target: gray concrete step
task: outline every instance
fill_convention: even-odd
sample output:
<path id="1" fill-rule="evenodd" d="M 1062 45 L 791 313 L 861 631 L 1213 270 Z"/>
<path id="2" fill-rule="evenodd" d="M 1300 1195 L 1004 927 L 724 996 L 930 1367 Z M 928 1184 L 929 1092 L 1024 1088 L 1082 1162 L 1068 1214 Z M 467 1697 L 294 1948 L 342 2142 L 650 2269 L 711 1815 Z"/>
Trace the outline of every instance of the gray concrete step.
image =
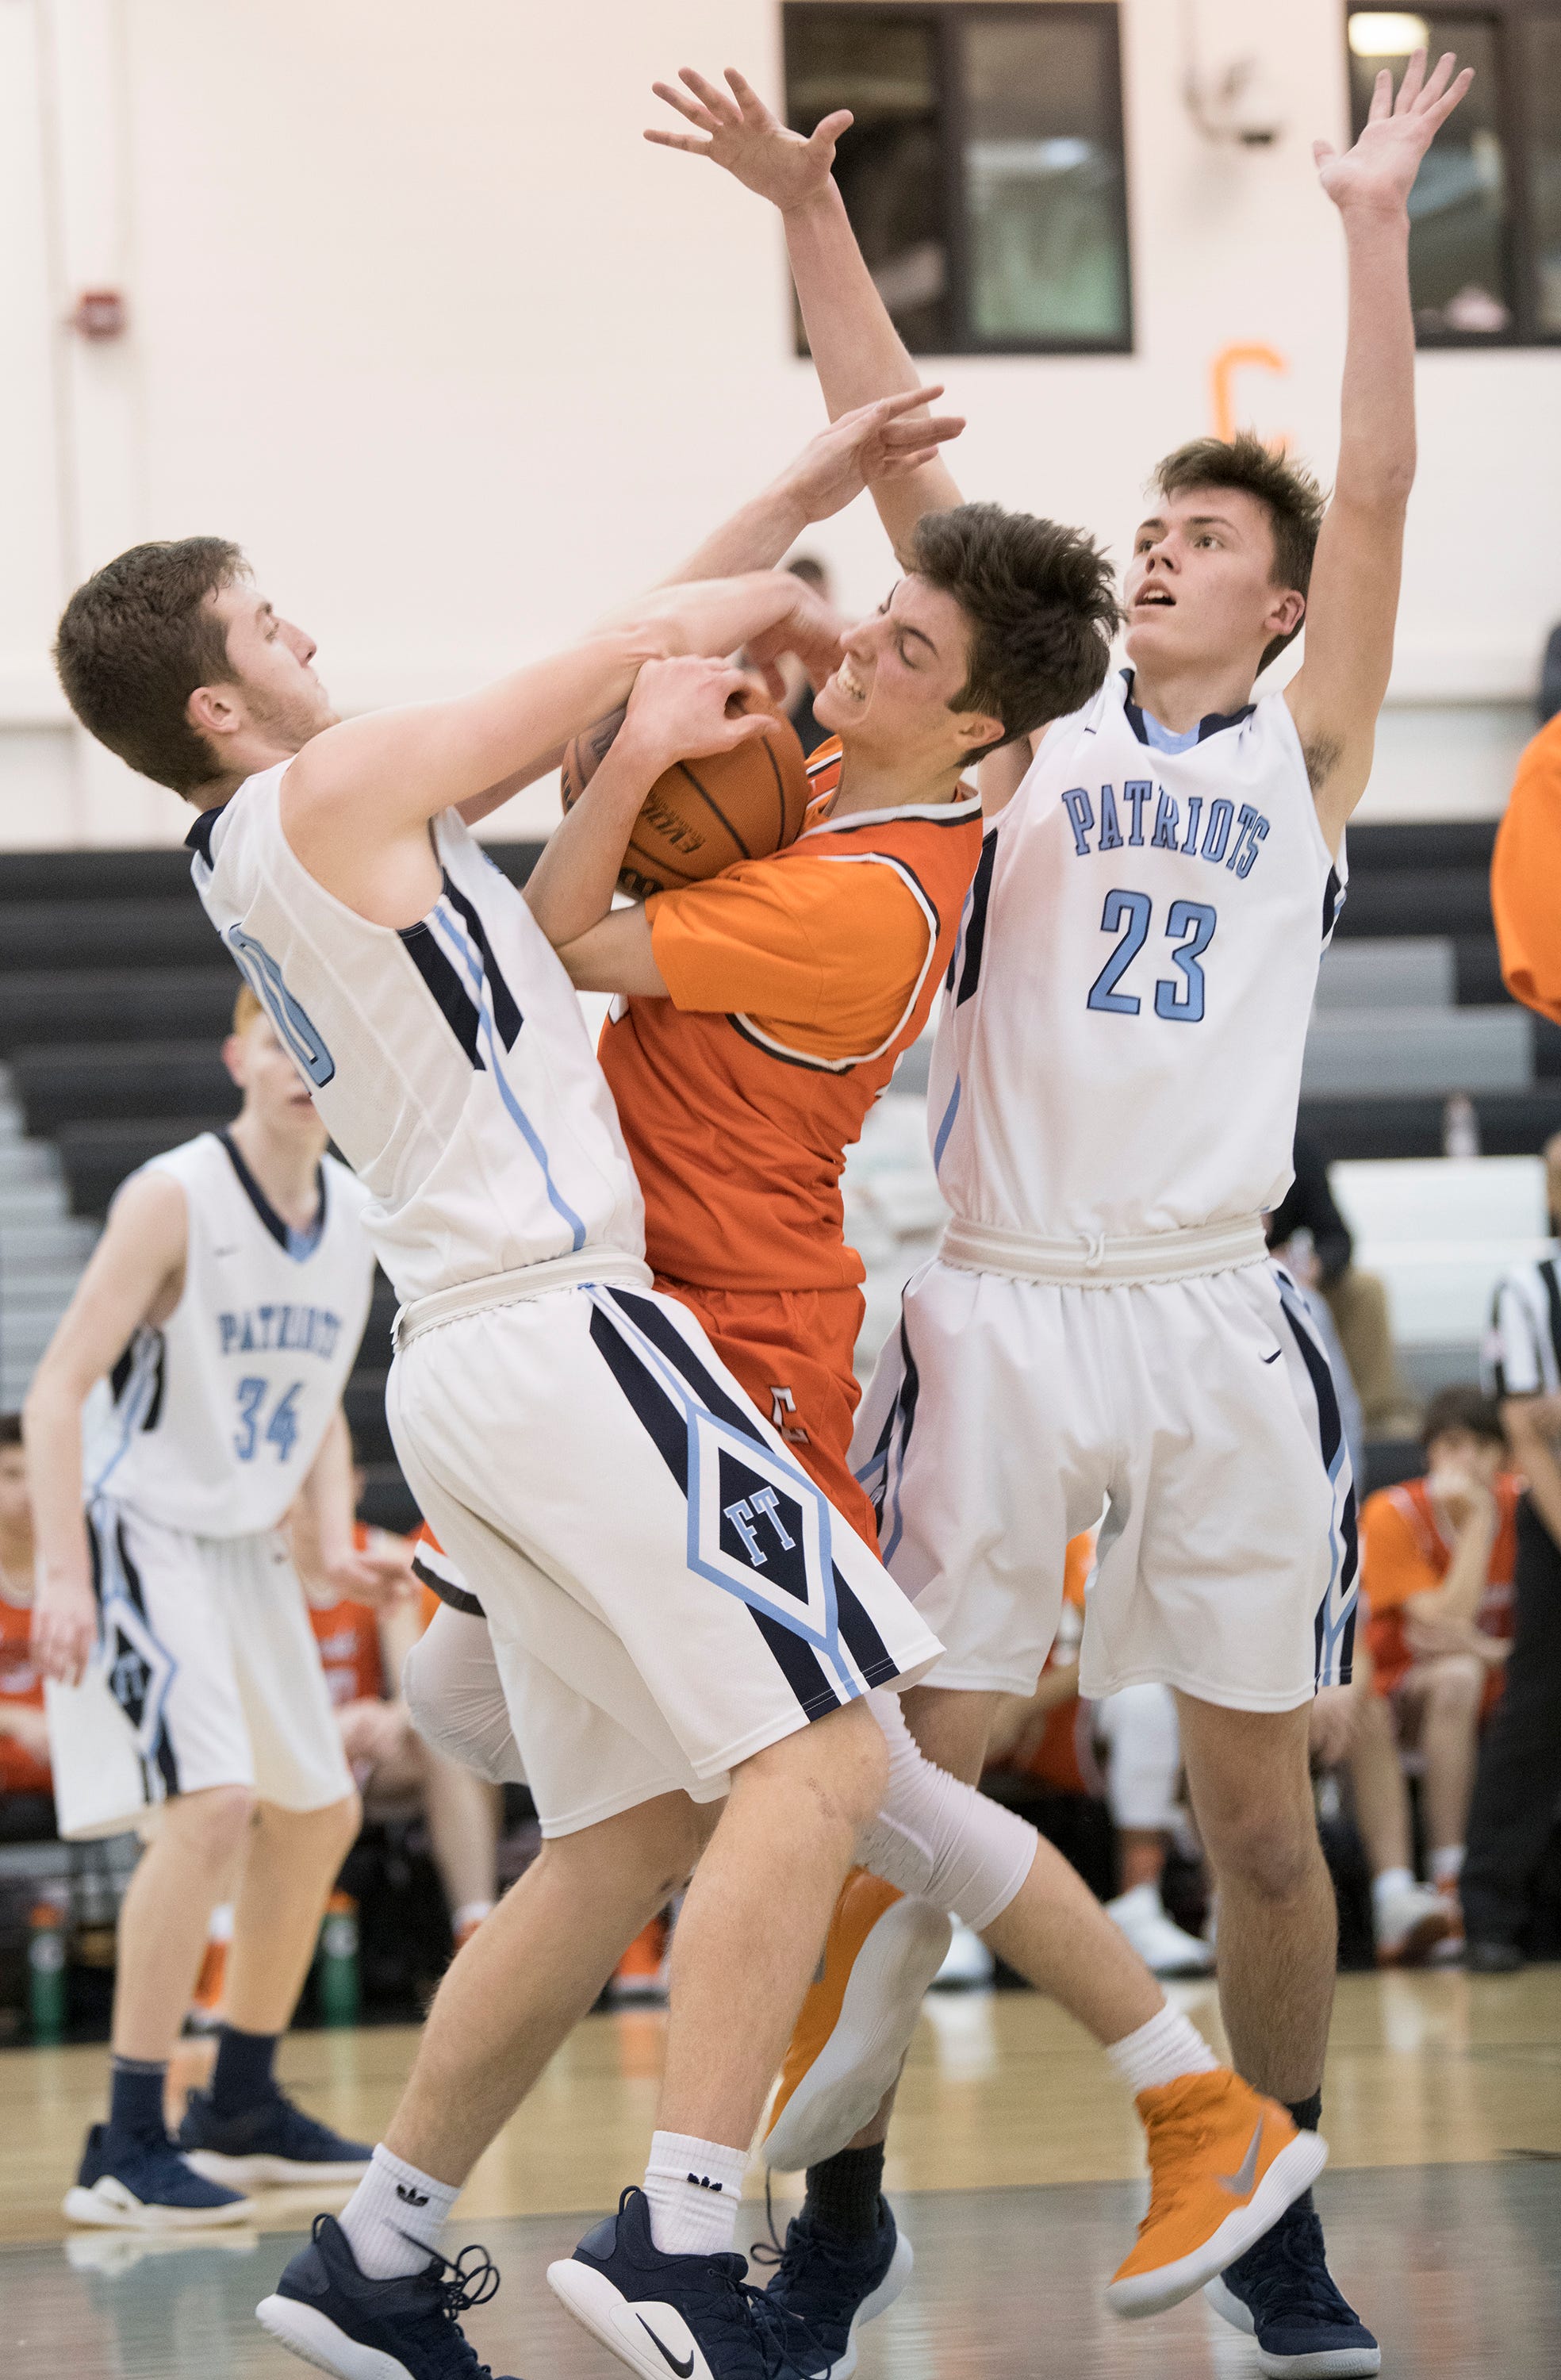
<path id="1" fill-rule="evenodd" d="M 1314 1016 L 1306 1047 L 1301 1096 L 1312 1099 L 1517 1091 L 1528 1088 L 1534 1080 L 1533 1038 L 1528 1012 L 1511 1008 L 1325 1010 Z"/>
<path id="2" fill-rule="evenodd" d="M 1448 1008 L 1457 1004 L 1456 963 L 1452 941 L 1442 938 L 1372 940 L 1336 942 L 1325 955 L 1320 973 L 1316 1002 L 1318 1011 Z"/>

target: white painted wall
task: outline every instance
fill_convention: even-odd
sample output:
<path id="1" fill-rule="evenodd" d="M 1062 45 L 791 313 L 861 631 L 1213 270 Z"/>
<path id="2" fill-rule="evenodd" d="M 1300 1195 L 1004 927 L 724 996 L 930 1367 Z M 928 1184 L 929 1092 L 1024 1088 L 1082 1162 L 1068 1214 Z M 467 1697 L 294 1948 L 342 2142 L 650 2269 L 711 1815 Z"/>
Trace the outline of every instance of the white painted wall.
<path id="1" fill-rule="evenodd" d="M 0 0 L 0 845 L 174 839 L 179 806 L 87 749 L 66 723 L 46 660 L 54 616 L 74 579 L 134 537 L 216 529 L 241 540 L 277 601 L 319 636 L 326 681 L 349 708 L 458 686 L 548 645 L 660 569 L 818 422 L 810 369 L 794 358 L 780 229 L 759 203 L 709 170 L 642 144 L 651 81 L 685 60 L 742 63 L 772 92 L 780 82 L 780 9 L 769 0 L 466 1 L 436 12 L 405 0 Z M 1123 0 L 1138 353 L 1128 358 L 952 360 L 950 395 L 972 419 L 959 459 L 967 489 L 1090 524 L 1123 549 L 1153 458 L 1211 423 L 1210 359 L 1231 342 L 1267 342 L 1288 359 L 1284 376 L 1246 375 L 1243 409 L 1261 430 L 1287 429 L 1325 473 L 1333 458 L 1342 298 L 1341 242 L 1309 161 L 1313 135 L 1346 135 L 1342 0 L 1197 0 L 1206 63 L 1261 46 L 1288 122 L 1269 151 L 1212 148 L 1180 103 L 1182 11 L 1168 0 Z M 1395 688 L 1369 808 L 1383 816 L 1490 812 L 1503 801 L 1546 625 L 1561 612 L 1560 354 L 1427 355 L 1420 362 L 1422 450 Z M 813 538 L 855 603 L 877 599 L 889 561 L 868 508 Z M 126 339 L 89 347 L 60 325 L 80 285 L 122 282 L 132 313 Z M 522 833 L 548 811 L 540 790 L 495 826 Z"/>

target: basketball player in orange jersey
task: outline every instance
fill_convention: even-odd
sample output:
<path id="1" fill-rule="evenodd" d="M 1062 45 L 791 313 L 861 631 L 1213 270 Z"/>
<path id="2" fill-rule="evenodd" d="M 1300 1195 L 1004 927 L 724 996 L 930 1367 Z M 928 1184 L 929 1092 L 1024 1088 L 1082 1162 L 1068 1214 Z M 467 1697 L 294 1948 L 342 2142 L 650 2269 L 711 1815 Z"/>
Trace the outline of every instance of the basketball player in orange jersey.
<path id="1" fill-rule="evenodd" d="M 785 1433 L 813 1476 L 873 1541 L 875 1516 L 848 1469 L 863 1266 L 844 1241 L 839 1174 L 868 1110 L 924 1024 L 951 953 L 980 849 L 980 808 L 963 771 L 1023 720 L 1047 721 L 1100 686 L 1116 614 L 1107 567 L 1086 539 L 1030 516 L 968 505 L 929 520 L 909 572 L 877 615 L 844 632 L 842 662 L 816 697 L 816 717 L 834 733 L 810 764 L 816 796 L 794 844 L 628 910 L 610 906 L 638 813 L 659 769 L 637 747 L 634 711 L 533 873 L 526 898 L 578 987 L 621 994 L 599 1050 L 646 1200 L 647 1253 L 660 1288 L 691 1305 L 734 1375 Z M 892 1749 L 885 1812 L 863 1841 L 856 1893 L 877 1919 L 890 1907 L 940 1955 L 951 1908 L 1092 2031 L 1144 2103 L 1156 2197 L 1139 2245 L 1111 2287 L 1119 2312 L 1151 2313 L 1191 2289 L 1228 2221 L 1255 2239 L 1322 2161 L 1322 2144 L 1223 2072 L 1069 1865 L 1023 1823 L 921 1759 L 891 1695 L 874 1697 Z M 851 2371 L 854 2326 L 893 2301 L 912 2265 L 881 2192 L 881 2150 L 840 2164 L 798 2225 L 770 2293 L 812 2333 L 811 2373 Z M 494 1742 L 480 1694 L 483 1630 L 442 1612 L 408 1664 L 405 1686 L 417 1723 L 448 1751 L 487 1766 Z M 684 565 L 691 577 L 775 562 L 798 525 L 774 496 L 747 508 Z M 1252 2177 L 1237 2201 L 1209 2179 L 1250 2152 Z M 734 1527 L 761 1528 L 757 1513 L 727 1507 Z"/>

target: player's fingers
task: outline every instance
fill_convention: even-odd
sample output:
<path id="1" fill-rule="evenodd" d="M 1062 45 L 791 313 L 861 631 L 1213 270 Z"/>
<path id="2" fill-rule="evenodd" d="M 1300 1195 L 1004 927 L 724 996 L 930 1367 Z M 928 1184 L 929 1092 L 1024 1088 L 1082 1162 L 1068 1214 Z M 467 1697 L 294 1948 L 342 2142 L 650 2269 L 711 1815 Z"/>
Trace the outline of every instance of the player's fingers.
<path id="1" fill-rule="evenodd" d="M 1391 70 L 1383 67 L 1377 74 L 1368 114 L 1368 123 L 1377 123 L 1387 117 L 1393 110 L 1393 89 Z"/>
<path id="2" fill-rule="evenodd" d="M 738 119 L 739 112 L 730 94 L 692 67 L 680 68 L 680 79 L 718 121 L 725 127 Z"/>
<path id="3" fill-rule="evenodd" d="M 768 118 L 770 111 L 738 69 L 730 67 L 724 70 L 724 78 L 743 115 L 756 122 Z"/>
<path id="4" fill-rule="evenodd" d="M 1332 144 L 1323 140 L 1315 140 L 1313 144 L 1313 152 L 1314 164 L 1319 169 L 1326 163 L 1336 158 L 1337 153 Z"/>
<path id="5" fill-rule="evenodd" d="M 1412 53 L 1399 87 L 1394 113 L 1401 114 L 1409 112 L 1412 107 L 1425 79 L 1428 54 L 1424 48 L 1419 48 Z"/>
<path id="6" fill-rule="evenodd" d="M 1449 51 L 1441 55 L 1419 95 L 1419 105 L 1423 110 L 1434 104 L 1441 96 L 1451 79 L 1457 66 L 1457 55 Z"/>
<path id="7" fill-rule="evenodd" d="M 878 403 L 881 418 L 887 421 L 895 419 L 902 415 L 931 404 L 945 393 L 945 383 L 931 384 L 898 394 Z"/>
<path id="8" fill-rule="evenodd" d="M 652 84 L 654 94 L 692 123 L 708 131 L 719 129 L 719 121 L 711 116 L 710 113 L 675 85 L 658 82 Z"/>
<path id="9" fill-rule="evenodd" d="M 695 156 L 708 158 L 712 153 L 712 141 L 689 134 L 677 134 L 656 128 L 646 128 L 642 137 L 651 144 L 663 146 Z"/>
<path id="10" fill-rule="evenodd" d="M 821 150 L 833 147 L 854 122 L 853 111 L 842 109 L 834 112 L 820 121 L 809 140 L 808 146 Z"/>
<path id="11" fill-rule="evenodd" d="M 1475 77 L 1475 68 L 1467 67 L 1461 71 L 1453 84 L 1427 113 L 1435 127 L 1439 127 L 1447 118 L 1468 91 Z"/>

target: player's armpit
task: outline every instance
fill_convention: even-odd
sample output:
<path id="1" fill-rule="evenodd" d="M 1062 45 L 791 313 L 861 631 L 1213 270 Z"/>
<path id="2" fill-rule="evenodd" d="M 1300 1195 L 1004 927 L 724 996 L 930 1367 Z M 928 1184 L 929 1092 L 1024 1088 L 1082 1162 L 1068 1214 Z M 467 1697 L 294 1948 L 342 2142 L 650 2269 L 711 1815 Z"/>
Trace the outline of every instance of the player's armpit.
<path id="1" fill-rule="evenodd" d="M 645 907 L 637 905 L 616 910 L 572 941 L 560 946 L 557 953 L 576 989 L 631 996 L 665 997 L 669 990 L 658 965 Z"/>

